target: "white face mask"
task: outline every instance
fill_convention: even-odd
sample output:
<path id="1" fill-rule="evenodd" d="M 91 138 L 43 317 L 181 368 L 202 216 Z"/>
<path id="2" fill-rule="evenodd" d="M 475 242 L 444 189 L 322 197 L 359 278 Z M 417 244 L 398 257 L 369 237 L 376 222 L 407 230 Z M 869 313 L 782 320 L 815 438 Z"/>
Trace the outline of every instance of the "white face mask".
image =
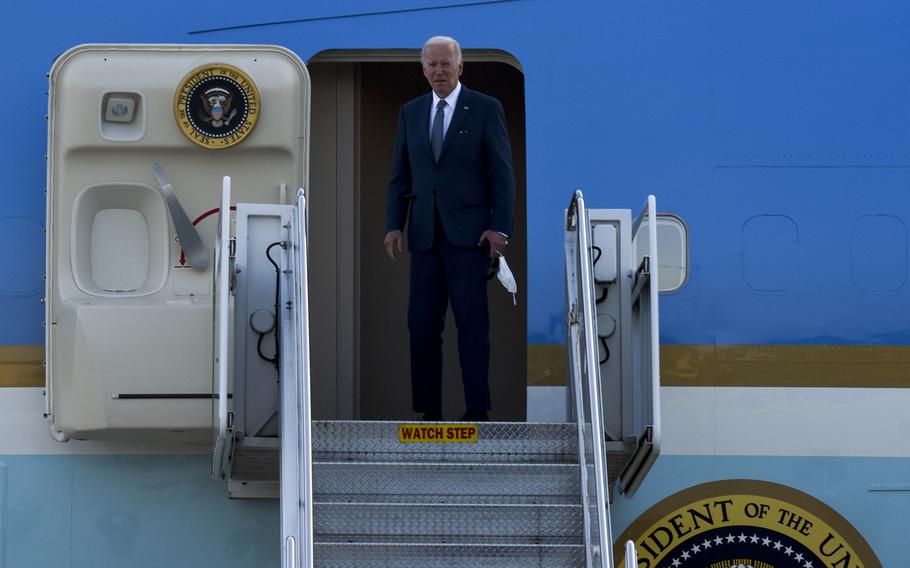
<path id="1" fill-rule="evenodd" d="M 506 261 L 505 256 L 499 256 L 499 267 L 497 273 L 497 277 L 506 290 L 513 295 L 513 305 L 517 305 L 517 283 Z"/>

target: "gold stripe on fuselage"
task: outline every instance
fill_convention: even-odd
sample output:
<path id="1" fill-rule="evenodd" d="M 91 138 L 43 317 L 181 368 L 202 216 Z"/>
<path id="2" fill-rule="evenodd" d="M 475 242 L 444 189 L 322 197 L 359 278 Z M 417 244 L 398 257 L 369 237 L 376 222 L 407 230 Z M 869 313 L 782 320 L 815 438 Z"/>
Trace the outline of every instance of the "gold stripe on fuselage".
<path id="1" fill-rule="evenodd" d="M 748 387 L 902 388 L 910 387 L 910 346 L 792 345 L 671 345 L 661 345 L 661 385 L 668 386 Z M 529 386 L 565 386 L 565 348 L 561 345 L 528 345 Z"/>
<path id="2" fill-rule="evenodd" d="M 907 388 L 910 384 L 910 346 L 770 345 L 689 345 L 673 344 L 661 346 L 661 378 L 663 386 L 798 387 Z M 0 387 L 44 387 L 44 345 L 28 346 L 0 346 Z M 564 386 L 566 382 L 566 355 L 564 346 L 556 344 L 528 344 L 528 386 Z"/>
<path id="3" fill-rule="evenodd" d="M 45 386 L 44 367 L 44 345 L 17 346 L 0 346 L 0 387 L 41 387 Z"/>

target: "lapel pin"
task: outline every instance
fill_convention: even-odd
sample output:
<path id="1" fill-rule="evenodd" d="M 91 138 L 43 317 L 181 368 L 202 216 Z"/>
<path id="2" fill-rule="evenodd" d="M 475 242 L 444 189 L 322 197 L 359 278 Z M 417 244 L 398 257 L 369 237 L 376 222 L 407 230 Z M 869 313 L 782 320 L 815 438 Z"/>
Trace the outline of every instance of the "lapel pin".
<path id="1" fill-rule="evenodd" d="M 469 107 L 467 106 L 463 106 L 464 111 L 465 110 L 469 110 Z"/>

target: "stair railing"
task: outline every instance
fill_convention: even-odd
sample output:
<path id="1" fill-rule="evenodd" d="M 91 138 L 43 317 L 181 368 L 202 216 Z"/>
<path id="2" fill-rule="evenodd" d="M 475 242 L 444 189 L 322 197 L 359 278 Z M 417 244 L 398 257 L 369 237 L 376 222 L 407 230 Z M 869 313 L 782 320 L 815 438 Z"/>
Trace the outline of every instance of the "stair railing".
<path id="1" fill-rule="evenodd" d="M 612 540 L 609 507 L 605 437 L 603 428 L 601 379 L 595 317 L 594 286 L 592 270 L 591 228 L 582 192 L 577 189 L 570 202 L 566 215 L 565 241 L 566 261 L 566 285 L 568 350 L 574 403 L 574 411 L 578 428 L 578 447 L 580 470 L 580 487 L 587 566 L 591 568 L 613 568 Z M 589 473 L 588 447 L 593 459 L 593 472 Z M 593 500 L 590 494 L 593 487 Z"/>
<path id="2" fill-rule="evenodd" d="M 637 553 L 634 541 L 630 540 L 625 543 L 625 568 L 638 568 L 637 557 Z"/>
<path id="3" fill-rule="evenodd" d="M 280 329 L 281 339 L 280 366 L 281 392 L 281 518 L 283 539 L 282 568 L 313 568 L 313 501 L 309 332 L 308 317 L 306 203 L 304 192 L 301 188 L 297 194 L 295 207 L 291 222 L 287 226 L 287 239 L 284 244 L 285 268 L 282 272 Z"/>

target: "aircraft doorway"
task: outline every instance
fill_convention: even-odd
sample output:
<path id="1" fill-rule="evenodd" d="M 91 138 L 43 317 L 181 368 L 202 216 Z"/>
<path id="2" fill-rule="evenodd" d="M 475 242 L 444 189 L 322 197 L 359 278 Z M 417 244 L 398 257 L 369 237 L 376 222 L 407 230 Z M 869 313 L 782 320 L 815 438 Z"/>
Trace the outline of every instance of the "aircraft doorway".
<path id="1" fill-rule="evenodd" d="M 307 65 L 312 79 L 310 205 L 309 212 L 312 376 L 314 419 L 411 419 L 415 416 L 410 407 L 410 381 L 407 315 L 409 255 L 394 263 L 387 258 L 383 247 L 386 189 L 390 174 L 397 113 L 401 104 L 429 90 L 418 64 L 419 52 L 411 50 L 389 54 L 334 52 L 320 54 Z M 491 358 L 490 381 L 493 406 L 490 419 L 522 421 L 526 415 L 527 377 L 527 297 L 524 85 L 522 72 L 511 64 L 492 60 L 489 53 L 476 54 L 466 51 L 463 84 L 496 97 L 503 103 L 512 144 L 516 183 L 515 229 L 507 257 L 520 289 L 518 307 L 495 279 L 489 286 L 491 322 Z M 444 418 L 456 419 L 464 412 L 455 323 L 449 312 L 444 337 Z"/>

